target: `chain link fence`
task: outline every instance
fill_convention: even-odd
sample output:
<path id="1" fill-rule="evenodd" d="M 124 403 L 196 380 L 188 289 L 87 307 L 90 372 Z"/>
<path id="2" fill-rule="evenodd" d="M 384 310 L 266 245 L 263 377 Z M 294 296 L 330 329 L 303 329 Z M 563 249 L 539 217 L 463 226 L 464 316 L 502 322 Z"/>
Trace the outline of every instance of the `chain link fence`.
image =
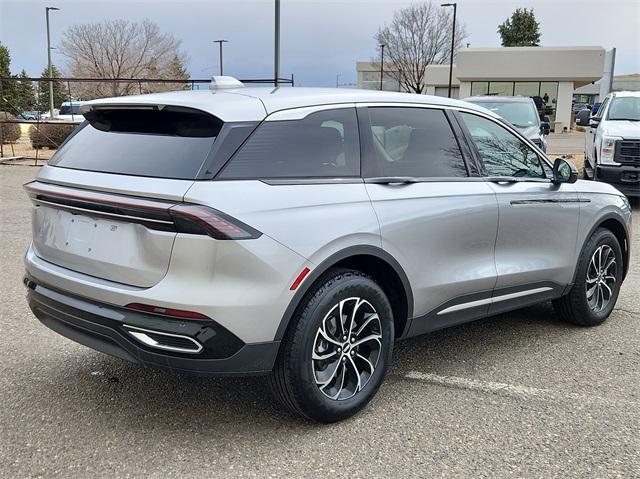
<path id="1" fill-rule="evenodd" d="M 83 117 L 73 108 L 73 104 L 101 97 L 141 94 L 165 91 L 208 89 L 212 79 L 169 79 L 123 78 L 108 79 L 102 78 L 75 78 L 21 77 L 0 77 L 0 164 L 23 163 L 38 165 L 51 158 L 57 149 L 71 132 L 82 122 Z M 49 111 L 43 111 L 41 93 L 41 86 L 48 88 L 49 81 L 57 83 L 58 101 L 62 96 L 69 107 L 62 116 L 51 118 Z M 35 103 L 33 111 L 22 111 L 21 105 L 17 104 L 15 96 L 8 93 L 18 91 L 19 82 L 31 82 L 35 95 Z M 268 79 L 241 79 L 241 83 L 259 85 L 295 86 L 294 75 L 290 78 Z M 60 85 L 64 85 L 64 95 L 60 94 Z M 91 92 L 90 97 L 82 98 L 86 92 Z M 62 105 L 54 105 L 58 110 Z"/>

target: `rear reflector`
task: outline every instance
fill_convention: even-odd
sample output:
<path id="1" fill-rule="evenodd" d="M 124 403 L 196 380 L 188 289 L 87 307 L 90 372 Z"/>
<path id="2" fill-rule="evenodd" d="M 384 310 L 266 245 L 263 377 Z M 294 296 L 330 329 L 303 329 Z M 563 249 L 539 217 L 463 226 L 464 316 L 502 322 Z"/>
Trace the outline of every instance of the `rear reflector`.
<path id="1" fill-rule="evenodd" d="M 154 314 L 176 318 L 198 320 L 208 320 L 211 319 L 207 316 L 197 312 L 176 309 L 170 308 L 166 308 L 150 305 L 138 303 L 130 303 L 125 306 L 126 308 L 149 313 Z"/>
<path id="2" fill-rule="evenodd" d="M 306 267 L 305 267 L 298 276 L 292 284 L 290 288 L 291 291 L 293 291 L 297 289 L 297 288 L 307 275 L 310 271 L 310 269 Z"/>

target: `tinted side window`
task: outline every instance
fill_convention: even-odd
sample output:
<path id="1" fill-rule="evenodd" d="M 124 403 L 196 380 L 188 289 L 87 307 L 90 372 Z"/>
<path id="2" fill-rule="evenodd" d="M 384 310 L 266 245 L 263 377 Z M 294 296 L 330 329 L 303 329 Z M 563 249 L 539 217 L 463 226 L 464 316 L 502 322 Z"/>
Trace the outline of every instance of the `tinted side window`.
<path id="1" fill-rule="evenodd" d="M 370 107 L 369 113 L 374 146 L 374 157 L 373 176 L 407 176 L 420 178 L 427 177 L 467 177 L 468 173 L 458 144 L 447 118 L 442 110 L 410 107 Z"/>
<path id="2" fill-rule="evenodd" d="M 539 158 L 534 150 L 516 136 L 500 125 L 490 120 L 473 114 L 461 113 L 461 116 L 469 131 L 484 163 L 487 176 L 532 178 L 546 178 Z"/>
<path id="3" fill-rule="evenodd" d="M 360 176 L 358 129 L 355 108 L 347 108 L 314 112 L 301 120 L 263 122 L 221 172 L 219 177 L 223 179 L 292 178 L 319 177 L 341 177 Z"/>

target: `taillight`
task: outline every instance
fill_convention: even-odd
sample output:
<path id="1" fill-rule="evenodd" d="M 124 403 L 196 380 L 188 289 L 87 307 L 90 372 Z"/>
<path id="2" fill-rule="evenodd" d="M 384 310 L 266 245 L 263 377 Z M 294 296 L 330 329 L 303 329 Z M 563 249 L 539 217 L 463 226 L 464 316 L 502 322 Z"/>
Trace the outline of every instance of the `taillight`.
<path id="1" fill-rule="evenodd" d="M 182 233 L 199 234 L 206 234 L 215 239 L 222 240 L 233 240 L 254 239 L 260 237 L 262 233 L 234 218 L 226 214 L 212 208 L 200 205 L 183 204 L 170 207 L 169 212 L 173 218 L 174 223 L 177 231 Z"/>
<path id="2" fill-rule="evenodd" d="M 154 314 L 176 318 L 199 320 L 208 320 L 211 319 L 207 316 L 197 312 L 182 310 L 171 308 L 167 308 L 144 304 L 138 303 L 131 303 L 124 306 L 126 308 L 149 313 Z"/>

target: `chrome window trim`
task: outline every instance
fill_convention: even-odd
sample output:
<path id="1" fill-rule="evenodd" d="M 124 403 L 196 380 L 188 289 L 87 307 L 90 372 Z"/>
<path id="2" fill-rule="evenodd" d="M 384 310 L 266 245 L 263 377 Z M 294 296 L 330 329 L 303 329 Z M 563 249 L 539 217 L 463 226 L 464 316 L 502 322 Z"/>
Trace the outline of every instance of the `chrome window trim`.
<path id="1" fill-rule="evenodd" d="M 278 110 L 268 115 L 264 120 L 264 122 L 280 121 L 301 120 L 313 113 L 324 111 L 351 108 L 356 108 L 356 103 L 352 102 L 347 102 L 345 103 L 327 104 L 293 108 Z"/>

